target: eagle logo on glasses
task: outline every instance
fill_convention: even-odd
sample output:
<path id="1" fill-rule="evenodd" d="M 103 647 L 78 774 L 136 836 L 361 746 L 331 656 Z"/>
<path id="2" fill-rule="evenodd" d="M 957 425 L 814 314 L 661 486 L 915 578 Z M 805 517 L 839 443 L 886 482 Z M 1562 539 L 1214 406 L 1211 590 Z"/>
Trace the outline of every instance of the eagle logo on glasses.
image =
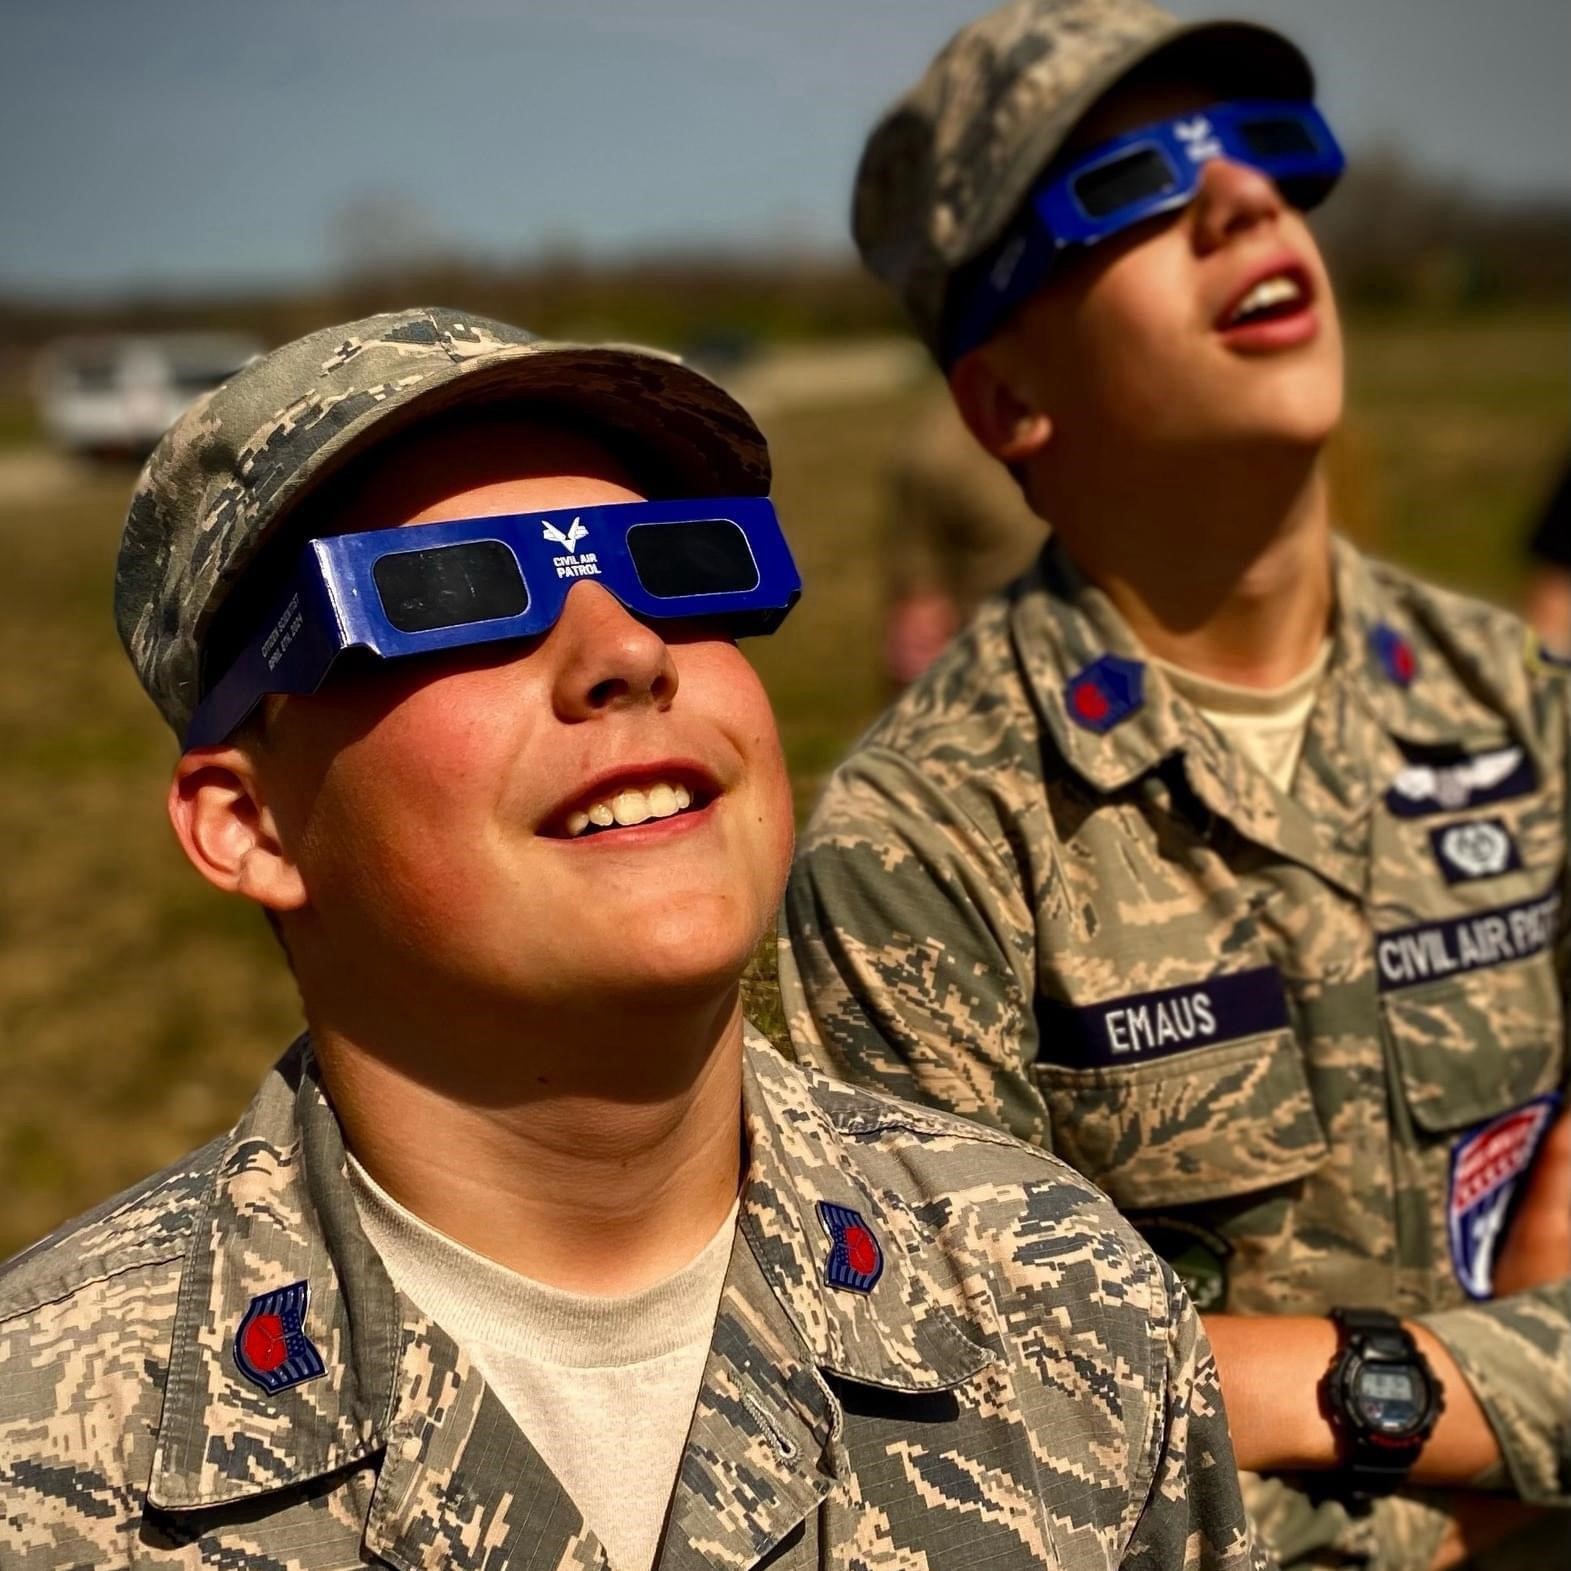
<path id="1" fill-rule="evenodd" d="M 553 562 L 558 578 L 575 578 L 602 575 L 596 552 L 576 553 L 578 542 L 587 540 L 589 531 L 576 516 L 565 533 L 546 520 L 542 520 L 543 536 L 545 540 L 562 548 L 563 553 L 554 557 Z"/>
<path id="2" fill-rule="evenodd" d="M 572 553 L 578 541 L 587 538 L 588 530 L 576 517 L 565 534 L 547 521 L 542 521 L 544 539 L 559 545 L 568 553 Z"/>
<path id="3" fill-rule="evenodd" d="M 1220 156 L 1223 150 L 1213 131 L 1211 123 L 1207 117 L 1202 115 L 1174 123 L 1174 130 L 1192 162 L 1201 163 Z"/>

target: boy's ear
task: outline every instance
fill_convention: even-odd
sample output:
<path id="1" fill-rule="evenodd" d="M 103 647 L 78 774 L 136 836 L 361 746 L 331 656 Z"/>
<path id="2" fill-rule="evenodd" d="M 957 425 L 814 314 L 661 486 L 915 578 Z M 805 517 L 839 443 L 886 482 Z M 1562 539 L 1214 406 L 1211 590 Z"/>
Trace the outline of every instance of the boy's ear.
<path id="1" fill-rule="evenodd" d="M 998 460 L 1010 465 L 1021 463 L 1041 451 L 1052 437 L 1052 421 L 1046 412 L 1035 407 L 1026 393 L 1019 388 L 991 344 L 967 352 L 949 370 L 949 385 L 965 424 L 982 447 Z"/>
<path id="2" fill-rule="evenodd" d="M 282 843 L 273 814 L 267 804 L 253 756 L 244 748 L 222 745 L 191 750 L 178 759 L 166 801 L 172 825 L 189 862 L 216 888 L 245 897 L 272 912 L 299 910 L 309 900 L 303 876 Z"/>

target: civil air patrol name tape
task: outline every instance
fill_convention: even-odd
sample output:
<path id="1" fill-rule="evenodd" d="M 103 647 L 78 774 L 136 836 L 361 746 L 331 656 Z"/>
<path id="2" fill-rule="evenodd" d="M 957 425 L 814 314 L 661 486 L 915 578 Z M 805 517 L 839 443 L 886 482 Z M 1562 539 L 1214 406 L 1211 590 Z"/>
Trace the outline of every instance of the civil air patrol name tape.
<path id="1" fill-rule="evenodd" d="M 1382 934 L 1377 940 L 1376 951 L 1380 991 L 1395 991 L 1529 957 L 1544 951 L 1554 940 L 1560 896 L 1556 890 L 1538 898 L 1454 918 L 1418 924 Z"/>

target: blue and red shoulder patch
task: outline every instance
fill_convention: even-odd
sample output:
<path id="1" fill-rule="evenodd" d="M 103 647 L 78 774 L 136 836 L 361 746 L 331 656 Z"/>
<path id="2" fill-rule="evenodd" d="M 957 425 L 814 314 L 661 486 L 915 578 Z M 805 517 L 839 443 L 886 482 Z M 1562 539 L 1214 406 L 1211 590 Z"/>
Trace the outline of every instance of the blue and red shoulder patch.
<path id="1" fill-rule="evenodd" d="M 1144 667 L 1141 662 L 1105 653 L 1085 666 L 1068 680 L 1064 689 L 1064 701 L 1069 717 L 1078 725 L 1097 734 L 1105 733 L 1140 709 L 1144 702 L 1143 684 Z"/>
<path id="2" fill-rule="evenodd" d="M 821 1200 L 816 1206 L 819 1218 L 830 1238 L 831 1246 L 825 1271 L 826 1279 L 831 1286 L 864 1293 L 870 1292 L 882 1273 L 884 1261 L 881 1247 L 871 1229 L 858 1211 Z"/>
<path id="3" fill-rule="evenodd" d="M 1452 1152 L 1447 1202 L 1447 1222 L 1455 1272 L 1462 1287 L 1474 1300 L 1492 1297 L 1495 1255 L 1520 1181 L 1529 1169 L 1561 1099 L 1557 1093 L 1547 1093 L 1473 1128 L 1459 1139 Z"/>
<path id="4" fill-rule="evenodd" d="M 1370 643 L 1377 660 L 1387 678 L 1398 686 L 1405 688 L 1411 685 L 1417 673 L 1417 660 L 1411 643 L 1391 626 L 1382 622 L 1374 626 L 1370 632 Z"/>
<path id="5" fill-rule="evenodd" d="M 233 1346 L 235 1361 L 243 1376 L 270 1395 L 325 1374 L 325 1365 L 316 1347 L 303 1329 L 309 1284 L 302 1280 L 254 1297 L 236 1330 Z"/>

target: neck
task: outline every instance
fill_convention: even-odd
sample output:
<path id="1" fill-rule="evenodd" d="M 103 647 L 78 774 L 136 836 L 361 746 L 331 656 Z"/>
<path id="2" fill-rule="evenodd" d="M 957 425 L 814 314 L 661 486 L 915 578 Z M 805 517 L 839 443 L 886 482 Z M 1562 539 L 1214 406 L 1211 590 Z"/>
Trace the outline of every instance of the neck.
<path id="1" fill-rule="evenodd" d="M 387 1031 L 373 1045 L 312 1014 L 312 1040 L 348 1145 L 382 1188 L 431 1226 L 519 1274 L 567 1290 L 608 1295 L 633 1293 L 673 1274 L 696 1256 L 724 1222 L 741 1180 L 741 1012 L 735 989 L 722 1000 L 662 1012 L 645 1008 L 606 1011 L 595 1018 L 513 1021 L 502 1041 L 492 1032 L 457 1032 L 450 1020 L 423 1032 Z"/>
<path id="2" fill-rule="evenodd" d="M 1291 680 L 1314 660 L 1328 631 L 1333 605 L 1329 513 L 1324 477 L 1314 452 L 1295 451 L 1264 462 L 1258 453 L 1173 464 L 1124 462 L 1115 472 L 1091 477 L 1051 477 L 1043 489 L 1043 509 L 1075 565 L 1107 595 L 1147 652 L 1205 676 L 1243 686 L 1271 688 Z"/>

